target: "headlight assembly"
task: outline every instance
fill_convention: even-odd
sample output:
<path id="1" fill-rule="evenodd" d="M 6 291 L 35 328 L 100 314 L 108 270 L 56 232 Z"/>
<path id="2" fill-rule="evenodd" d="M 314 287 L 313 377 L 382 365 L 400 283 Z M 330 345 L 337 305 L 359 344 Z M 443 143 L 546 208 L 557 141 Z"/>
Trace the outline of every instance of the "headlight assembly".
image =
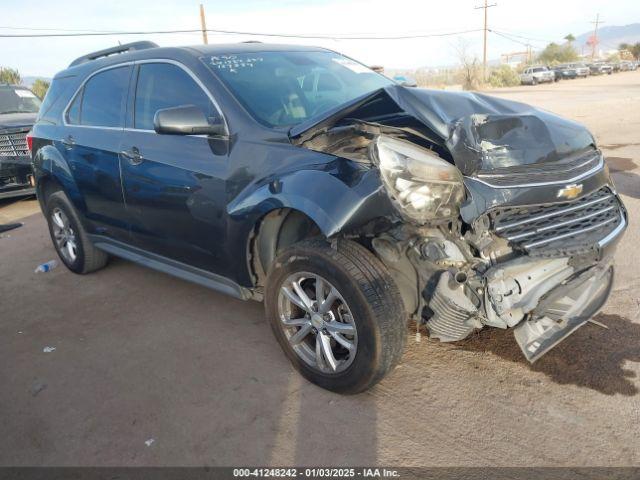
<path id="1" fill-rule="evenodd" d="M 378 165 L 384 185 L 392 200 L 401 213 L 410 219 L 422 224 L 429 221 L 440 220 L 456 217 L 459 212 L 459 204 L 464 200 L 464 188 L 462 175 L 457 168 L 430 151 L 405 141 L 382 135 L 376 139 L 373 156 Z"/>

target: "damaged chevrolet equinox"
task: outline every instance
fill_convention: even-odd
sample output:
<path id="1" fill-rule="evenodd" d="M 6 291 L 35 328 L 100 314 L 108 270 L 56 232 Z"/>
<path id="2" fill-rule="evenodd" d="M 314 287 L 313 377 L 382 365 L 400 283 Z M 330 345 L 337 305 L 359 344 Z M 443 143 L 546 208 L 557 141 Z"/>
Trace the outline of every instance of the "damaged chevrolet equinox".
<path id="1" fill-rule="evenodd" d="M 444 343 L 458 341 L 485 327 L 511 328 L 524 356 L 532 363 L 590 319 L 606 302 L 613 280 L 612 256 L 627 223 L 627 215 L 594 137 L 583 126 L 530 106 L 481 94 L 405 88 L 349 58 L 327 49 L 254 43 L 161 49 L 151 42 L 138 42 L 84 55 L 55 76 L 30 137 L 39 200 L 58 256 L 71 271 L 82 274 L 104 268 L 110 256 L 121 257 L 242 299 L 262 300 L 275 337 L 296 369 L 311 382 L 335 392 L 355 393 L 373 386 L 400 361 L 410 321 Z"/>

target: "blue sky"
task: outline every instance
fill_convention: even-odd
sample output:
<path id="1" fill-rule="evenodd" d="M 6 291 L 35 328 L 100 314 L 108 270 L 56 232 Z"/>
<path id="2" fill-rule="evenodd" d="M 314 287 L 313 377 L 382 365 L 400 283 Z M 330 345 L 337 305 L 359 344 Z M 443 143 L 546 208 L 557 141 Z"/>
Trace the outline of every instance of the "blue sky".
<path id="1" fill-rule="evenodd" d="M 482 27 L 482 11 L 474 9 L 483 0 L 287 0 L 283 1 L 263 0 L 135 0 L 123 1 L 63 0 L 47 1 L 25 0 L 0 0 L 0 31 L 4 33 L 25 33 L 7 27 L 113 30 L 158 30 L 199 28 L 198 4 L 204 3 L 209 28 L 232 30 L 300 34 L 363 34 L 384 36 L 407 33 L 438 33 L 476 29 Z M 540 48 L 549 40 L 559 40 L 569 33 L 577 35 L 592 28 L 591 22 L 598 12 L 609 26 L 640 22 L 640 5 L 637 0 L 492 0 L 497 6 L 489 9 L 489 27 L 500 31 L 536 38 L 531 44 Z M 150 39 L 163 46 L 201 44 L 200 33 L 166 35 L 31 39 L 0 38 L 0 65 L 18 68 L 23 76 L 33 75 L 50 76 L 84 53 L 135 40 Z M 334 49 L 369 64 L 381 64 L 391 68 L 412 68 L 456 63 L 456 37 L 429 38 L 405 40 L 297 40 L 209 34 L 210 43 L 234 42 L 251 39 L 319 45 Z M 489 41 L 489 58 L 496 58 L 502 53 L 525 49 L 523 45 L 490 34 Z M 481 57 L 482 32 L 464 34 L 472 52 Z"/>

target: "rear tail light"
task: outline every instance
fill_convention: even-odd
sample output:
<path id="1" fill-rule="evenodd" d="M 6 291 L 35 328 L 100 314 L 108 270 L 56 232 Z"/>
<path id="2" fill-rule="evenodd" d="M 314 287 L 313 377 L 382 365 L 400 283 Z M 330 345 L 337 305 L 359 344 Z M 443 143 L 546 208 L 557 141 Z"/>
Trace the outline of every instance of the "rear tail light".
<path id="1" fill-rule="evenodd" d="M 27 147 L 30 153 L 32 153 L 33 139 L 32 133 L 33 132 L 29 131 L 26 136 L 26 139 Z"/>

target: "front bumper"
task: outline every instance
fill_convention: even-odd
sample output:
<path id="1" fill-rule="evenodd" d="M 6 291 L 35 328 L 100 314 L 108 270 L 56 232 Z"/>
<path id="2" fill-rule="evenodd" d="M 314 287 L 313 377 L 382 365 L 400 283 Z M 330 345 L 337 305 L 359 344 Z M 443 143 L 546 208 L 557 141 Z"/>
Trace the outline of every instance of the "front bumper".
<path id="1" fill-rule="evenodd" d="M 32 164 L 30 156 L 2 156 L 0 159 L 0 199 L 21 196 L 31 195 L 35 194 Z"/>
<path id="2" fill-rule="evenodd" d="M 479 268 L 460 262 L 455 267 L 456 271 L 463 271 L 468 280 L 464 285 L 456 286 L 452 279 L 456 273 L 451 270 L 439 273 L 436 288 L 422 294 L 429 297 L 426 325 L 432 336 L 444 341 L 462 340 L 475 329 L 485 327 L 512 328 L 523 353 L 530 362 L 534 362 L 590 319 L 606 302 L 613 280 L 612 259 L 617 245 L 628 225 L 627 213 L 602 163 L 596 160 L 594 172 L 589 163 L 582 170 L 566 172 L 545 171 L 537 167 L 517 175 L 465 178 L 469 201 L 461 210 L 463 220 L 472 228 L 464 238 L 468 250 L 477 252 Z M 559 198 L 568 191 L 574 192 L 577 185 L 582 193 L 572 200 Z M 445 259 L 451 265 L 454 257 Z M 568 182 L 557 181 L 564 176 Z"/>
<path id="3" fill-rule="evenodd" d="M 529 362 L 533 363 L 559 343 L 589 321 L 600 309 L 605 303 L 612 289 L 614 274 L 613 266 L 597 265 L 564 284 L 558 286 L 540 301 L 537 318 L 533 315 L 528 319 L 523 321 L 514 328 L 514 336 L 524 355 Z"/>

